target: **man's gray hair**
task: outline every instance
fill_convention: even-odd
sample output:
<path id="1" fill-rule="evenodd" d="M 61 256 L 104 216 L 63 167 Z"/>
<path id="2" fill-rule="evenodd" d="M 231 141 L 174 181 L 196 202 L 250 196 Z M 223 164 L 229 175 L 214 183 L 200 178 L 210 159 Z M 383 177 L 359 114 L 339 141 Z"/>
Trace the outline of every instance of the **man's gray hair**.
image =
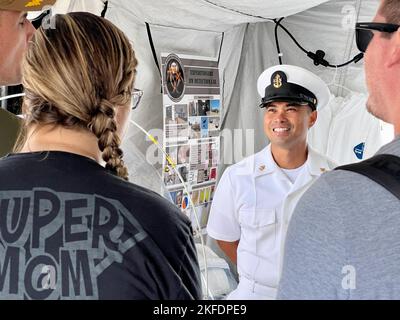
<path id="1" fill-rule="evenodd" d="M 380 12 L 386 19 L 387 23 L 398 24 L 400 24 L 400 0 L 384 0 L 383 4 L 382 4 Z"/>

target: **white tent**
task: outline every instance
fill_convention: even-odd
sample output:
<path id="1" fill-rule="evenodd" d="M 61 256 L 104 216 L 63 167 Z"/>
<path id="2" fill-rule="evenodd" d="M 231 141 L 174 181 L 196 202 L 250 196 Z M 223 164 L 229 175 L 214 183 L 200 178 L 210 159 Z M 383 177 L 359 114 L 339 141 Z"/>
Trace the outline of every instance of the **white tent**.
<path id="1" fill-rule="evenodd" d="M 257 107 L 260 99 L 256 89 L 257 76 L 266 68 L 279 63 L 274 35 L 275 25 L 272 19 L 285 17 L 282 23 L 307 51 L 323 50 L 326 54 L 325 58 L 333 65 L 349 61 L 358 53 L 354 39 L 354 26 L 356 21 L 371 21 L 379 4 L 379 0 L 342 0 L 268 1 L 254 0 L 245 2 L 216 0 L 208 1 L 158 0 L 152 1 L 126 0 L 116 1 L 110 0 L 105 14 L 106 18 L 112 21 L 126 33 L 133 43 L 139 62 L 136 86 L 145 92 L 139 109 L 132 116 L 147 130 L 162 129 L 162 106 L 161 79 L 151 49 L 145 23 L 149 24 L 157 58 L 164 52 L 219 58 L 220 78 L 223 105 L 222 114 L 222 129 L 226 129 L 222 145 L 224 165 L 231 164 L 262 148 L 266 143 L 262 128 L 261 113 Z M 373 154 L 379 146 L 391 138 L 391 133 L 387 136 L 382 136 L 383 125 L 367 113 L 364 108 L 366 93 L 362 61 L 337 69 L 317 66 L 303 53 L 283 30 L 279 28 L 278 34 L 283 63 L 301 66 L 317 74 L 329 84 L 333 95 L 332 104 L 334 109 L 321 112 L 319 124 L 311 132 L 310 142 L 318 150 L 340 163 L 351 162 L 361 160 L 351 155 L 358 142 L 367 142 L 364 158 Z M 57 12 L 85 10 L 100 14 L 104 6 L 101 0 L 84 1 L 80 0 L 67 1 L 58 0 L 56 7 Z M 151 143 L 133 126 L 124 145 L 128 147 L 134 144 L 145 155 Z M 354 143 L 348 139 L 350 133 L 354 136 Z M 367 130 L 370 136 L 364 136 Z M 335 116 L 339 120 L 332 121 Z"/>
<path id="2" fill-rule="evenodd" d="M 354 26 L 356 21 L 372 21 L 379 4 L 379 0 L 282 0 L 278 1 L 262 0 L 239 1 L 235 0 L 109 0 L 105 16 L 123 30 L 132 41 L 139 63 L 135 86 L 145 92 L 140 106 L 132 115 L 136 122 L 153 133 L 163 128 L 162 94 L 160 73 L 154 60 L 145 23 L 149 24 L 157 59 L 164 52 L 219 58 L 222 107 L 222 129 L 227 129 L 222 144 L 222 168 L 262 149 L 266 143 L 262 125 L 262 114 L 258 106 L 260 99 L 257 92 L 256 83 L 258 77 L 264 69 L 279 63 L 274 33 L 276 28 L 273 19 L 285 17 L 282 23 L 307 51 L 323 50 L 326 54 L 325 59 L 333 65 L 341 64 L 350 60 L 359 53 L 355 44 Z M 353 150 L 359 145 L 365 144 L 364 158 L 373 155 L 378 148 L 392 138 L 393 134 L 384 124 L 366 112 L 365 103 L 367 95 L 362 60 L 337 69 L 314 65 L 313 61 L 304 54 L 287 34 L 279 27 L 278 34 L 283 63 L 298 65 L 319 75 L 330 87 L 332 94 L 331 104 L 320 112 L 318 125 L 310 133 L 309 142 L 318 150 L 340 163 L 360 161 Z M 124 143 L 124 147 L 130 166 L 137 172 L 148 172 L 143 161 L 152 143 L 136 128 L 132 126 Z M 58 0 L 54 11 L 62 13 L 73 11 L 90 11 L 99 15 L 105 6 L 101 0 Z M 161 179 L 154 172 L 152 176 L 134 175 L 133 181 L 156 190 Z M 161 166 L 161 152 L 159 160 L 158 170 Z M 155 137 L 161 139 L 163 135 Z"/>

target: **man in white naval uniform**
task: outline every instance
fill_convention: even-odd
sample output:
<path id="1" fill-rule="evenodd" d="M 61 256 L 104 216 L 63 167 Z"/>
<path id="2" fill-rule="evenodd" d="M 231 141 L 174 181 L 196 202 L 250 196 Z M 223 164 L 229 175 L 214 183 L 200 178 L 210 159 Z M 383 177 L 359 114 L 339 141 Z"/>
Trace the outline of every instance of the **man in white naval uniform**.
<path id="1" fill-rule="evenodd" d="M 329 103 L 330 92 L 323 80 L 309 71 L 296 66 L 286 65 L 278 65 L 265 70 L 258 79 L 258 92 L 262 98 L 260 107 L 264 109 L 264 133 L 271 143 L 261 151 L 227 168 L 221 178 L 213 199 L 207 230 L 210 237 L 214 238 L 225 253 L 238 266 L 239 282 L 238 286 L 226 299 L 275 299 L 280 277 L 285 236 L 290 218 L 298 200 L 307 189 L 323 172 L 334 168 L 334 164 L 325 157 L 317 153 L 307 146 L 307 133 L 317 119 L 317 110 Z"/>

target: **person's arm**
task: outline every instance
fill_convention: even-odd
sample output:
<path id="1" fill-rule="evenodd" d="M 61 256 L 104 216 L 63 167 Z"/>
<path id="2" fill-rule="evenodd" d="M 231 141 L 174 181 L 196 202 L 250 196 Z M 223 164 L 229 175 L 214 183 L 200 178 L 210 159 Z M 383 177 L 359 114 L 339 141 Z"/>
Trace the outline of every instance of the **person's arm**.
<path id="1" fill-rule="evenodd" d="M 278 299 L 314 300 L 333 299 L 348 299 L 349 291 L 342 287 L 344 276 L 343 271 L 347 264 L 346 257 L 343 214 L 345 214 L 345 208 L 339 208 L 344 199 L 336 198 L 335 189 L 331 184 L 337 179 L 325 179 L 329 176 L 333 178 L 337 172 L 330 172 L 317 180 L 300 199 L 296 207 L 291 220 L 286 238 L 282 273 L 278 291 Z"/>
<path id="2" fill-rule="evenodd" d="M 237 250 L 239 242 L 239 240 L 233 242 L 229 242 L 220 240 L 216 240 L 218 244 L 221 249 L 231 260 L 234 264 L 237 264 Z"/>
<path id="3" fill-rule="evenodd" d="M 216 240 L 219 246 L 226 255 L 236 264 L 237 262 L 237 249 L 241 232 L 239 223 L 236 215 L 235 198 L 231 181 L 229 175 L 229 167 L 224 173 L 221 178 L 216 189 L 212 203 L 207 227 L 207 232 L 210 237 Z"/>

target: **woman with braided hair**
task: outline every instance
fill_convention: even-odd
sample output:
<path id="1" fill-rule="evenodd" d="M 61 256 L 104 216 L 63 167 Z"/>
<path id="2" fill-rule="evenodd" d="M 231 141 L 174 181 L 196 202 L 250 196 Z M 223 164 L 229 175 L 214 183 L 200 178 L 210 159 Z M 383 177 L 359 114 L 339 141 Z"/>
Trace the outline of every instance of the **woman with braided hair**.
<path id="1" fill-rule="evenodd" d="M 14 152 L 0 160 L 0 265 L 6 278 L 0 284 L 0 298 L 62 299 L 200 299 L 200 275 L 190 222 L 175 206 L 153 192 L 126 181 L 128 176 L 120 144 L 130 111 L 137 62 L 133 49 L 126 36 L 109 21 L 88 13 L 71 13 L 55 16 L 55 29 L 39 29 L 33 38 L 23 62 L 23 83 L 26 94 L 23 107 L 25 123 Z"/>

